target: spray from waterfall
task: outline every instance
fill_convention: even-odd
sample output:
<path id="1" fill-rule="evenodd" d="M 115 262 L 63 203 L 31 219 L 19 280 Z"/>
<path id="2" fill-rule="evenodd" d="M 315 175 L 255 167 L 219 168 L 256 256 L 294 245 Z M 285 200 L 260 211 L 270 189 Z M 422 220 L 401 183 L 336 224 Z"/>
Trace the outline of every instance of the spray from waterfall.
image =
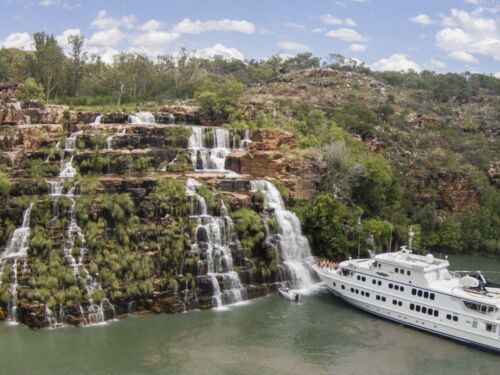
<path id="1" fill-rule="evenodd" d="M 133 124 L 155 124 L 156 122 L 154 115 L 150 112 L 138 112 L 133 115 L 129 115 L 129 122 Z"/>

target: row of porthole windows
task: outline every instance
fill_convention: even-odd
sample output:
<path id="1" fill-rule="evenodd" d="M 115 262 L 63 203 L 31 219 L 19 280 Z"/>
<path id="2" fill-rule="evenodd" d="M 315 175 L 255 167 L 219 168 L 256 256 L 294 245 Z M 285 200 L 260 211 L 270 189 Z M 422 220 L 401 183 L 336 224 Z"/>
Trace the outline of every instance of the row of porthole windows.
<path id="1" fill-rule="evenodd" d="M 395 273 L 399 273 L 403 275 L 404 275 L 405 271 L 404 269 L 400 269 L 396 267 L 395 270 L 394 268 Z M 411 271 L 407 270 L 406 273 L 409 277 L 411 275 Z"/>
<path id="2" fill-rule="evenodd" d="M 412 288 L 412 295 L 425 298 L 428 299 L 434 300 L 435 298 L 435 294 L 426 291 L 418 290 L 414 288 Z"/>
<path id="3" fill-rule="evenodd" d="M 398 290 L 402 292 L 404 291 L 404 287 L 402 286 L 396 285 L 398 284 L 393 285 L 392 283 L 389 283 L 388 287 L 391 289 L 393 289 L 397 291 L 398 291 Z"/>
<path id="4" fill-rule="evenodd" d="M 416 305 L 412 303 L 411 305 L 410 303 L 410 310 L 420 312 L 431 316 L 438 317 L 439 315 L 439 311 L 435 309 L 425 307 L 425 306 Z"/>
<path id="5" fill-rule="evenodd" d="M 447 314 L 446 317 L 447 320 L 453 320 L 455 322 L 459 321 L 458 320 L 458 316 L 450 314 Z"/>
<path id="6" fill-rule="evenodd" d="M 366 291 L 361 290 L 361 293 L 356 287 L 356 289 L 351 287 L 350 289 L 351 293 L 360 294 L 363 296 L 370 297 L 370 293 L 368 292 L 364 292 Z"/>
<path id="7" fill-rule="evenodd" d="M 381 300 L 382 302 L 386 302 L 386 297 L 378 295 L 376 295 L 376 300 Z"/>

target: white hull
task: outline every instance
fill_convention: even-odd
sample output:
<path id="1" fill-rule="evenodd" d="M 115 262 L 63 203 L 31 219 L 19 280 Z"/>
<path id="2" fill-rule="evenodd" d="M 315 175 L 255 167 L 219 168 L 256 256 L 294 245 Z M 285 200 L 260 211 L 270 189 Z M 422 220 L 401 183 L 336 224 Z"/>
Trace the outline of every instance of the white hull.
<path id="1" fill-rule="evenodd" d="M 422 312 L 410 311 L 409 306 L 418 302 L 411 298 L 411 284 L 406 288 L 408 294 L 394 292 L 372 284 L 372 277 L 366 276 L 369 280 L 358 282 L 355 278 L 343 275 L 334 271 L 325 271 L 318 267 L 314 267 L 319 277 L 334 295 L 341 298 L 349 304 L 380 317 L 421 330 L 442 336 L 469 345 L 477 346 L 484 349 L 500 353 L 500 333 L 490 334 L 471 332 L 467 320 L 475 320 L 462 314 L 454 313 L 460 316 L 457 323 L 446 319 L 446 315 L 451 312 L 442 305 L 426 305 L 439 312 L 438 316 L 423 314 Z M 374 279 L 379 280 L 375 275 Z M 385 300 L 381 301 L 383 296 Z"/>

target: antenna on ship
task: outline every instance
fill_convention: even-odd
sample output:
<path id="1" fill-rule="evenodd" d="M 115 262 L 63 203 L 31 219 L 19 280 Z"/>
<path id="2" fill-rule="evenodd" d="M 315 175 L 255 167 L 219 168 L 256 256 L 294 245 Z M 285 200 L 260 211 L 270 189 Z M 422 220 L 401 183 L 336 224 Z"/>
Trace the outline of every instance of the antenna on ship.
<path id="1" fill-rule="evenodd" d="M 409 226 L 408 237 L 408 248 L 409 252 L 412 252 L 413 249 L 412 246 L 414 234 L 415 234 L 412 229 L 412 226 Z"/>

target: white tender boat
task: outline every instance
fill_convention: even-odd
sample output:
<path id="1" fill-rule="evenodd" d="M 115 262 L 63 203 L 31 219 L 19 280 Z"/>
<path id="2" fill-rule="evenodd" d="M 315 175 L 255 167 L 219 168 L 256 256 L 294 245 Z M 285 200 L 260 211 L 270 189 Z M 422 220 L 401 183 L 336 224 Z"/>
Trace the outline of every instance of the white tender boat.
<path id="1" fill-rule="evenodd" d="M 278 290 L 281 296 L 291 301 L 298 302 L 300 299 L 300 294 L 294 291 L 287 288 L 279 288 Z"/>
<path id="2" fill-rule="evenodd" d="M 464 271 L 458 272 L 448 272 L 449 262 L 445 259 L 436 259 L 430 254 L 425 256 L 413 254 L 411 250 L 411 240 L 412 234 L 410 230 L 410 239 L 409 250 L 404 246 L 397 252 L 379 254 L 369 259 L 355 259 L 341 262 L 336 269 L 317 266 L 313 266 L 319 277 L 334 294 L 349 303 L 372 314 L 412 327 L 495 352 L 500 353 L 500 285 L 488 282 L 480 272 L 473 273 Z"/>

